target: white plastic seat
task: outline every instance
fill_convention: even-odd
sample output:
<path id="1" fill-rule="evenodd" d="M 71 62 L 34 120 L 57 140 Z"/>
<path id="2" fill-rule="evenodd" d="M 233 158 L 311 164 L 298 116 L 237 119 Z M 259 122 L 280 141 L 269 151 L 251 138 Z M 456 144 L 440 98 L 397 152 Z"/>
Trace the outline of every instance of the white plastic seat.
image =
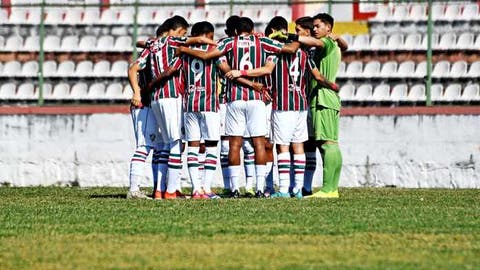
<path id="1" fill-rule="evenodd" d="M 44 83 L 43 86 L 42 93 L 42 97 L 47 100 L 52 99 L 52 95 L 53 89 L 52 85 L 49 83 Z M 37 99 L 38 97 L 39 99 L 40 87 L 40 86 L 36 86 L 35 91 Z"/>
<path id="2" fill-rule="evenodd" d="M 112 83 L 111 85 L 110 83 L 106 89 L 106 90 L 104 98 L 107 99 L 114 99 L 112 100 L 124 99 L 123 94 L 123 88 L 122 84 L 118 83 Z"/>
<path id="3" fill-rule="evenodd" d="M 377 11 L 376 16 L 372 19 L 370 20 L 374 21 L 379 22 L 384 22 L 391 19 L 392 14 L 391 9 L 389 5 L 379 5 Z"/>
<path id="4" fill-rule="evenodd" d="M 96 47 L 96 42 L 97 40 L 95 36 L 87 35 L 86 36 L 82 36 L 82 37 L 79 42 L 78 49 L 78 51 L 87 52 L 94 51 Z"/>
<path id="5" fill-rule="evenodd" d="M 57 100 L 68 99 L 70 95 L 70 88 L 69 84 L 65 83 L 59 83 L 58 85 L 57 83 L 53 89 L 53 90 L 51 98 Z"/>
<path id="6" fill-rule="evenodd" d="M 69 52 L 74 51 L 78 51 L 79 45 L 79 40 L 78 36 L 70 35 L 71 36 L 67 36 L 63 37 L 60 48 L 60 51 Z"/>
<path id="7" fill-rule="evenodd" d="M 141 25 L 145 25 L 150 24 L 155 21 L 153 16 L 154 14 L 154 9 L 153 11 L 151 7 L 139 7 L 138 11 L 140 12 L 137 14 L 142 14 L 141 16 L 137 16 L 137 23 Z"/>
<path id="8" fill-rule="evenodd" d="M 340 88 L 339 93 L 340 99 L 343 101 L 350 101 L 354 100 L 355 88 L 356 87 L 352 84 L 345 84 Z"/>
<path id="9" fill-rule="evenodd" d="M 166 8 L 161 8 L 163 9 L 157 9 L 153 15 L 153 21 L 148 22 L 146 23 L 152 24 L 152 22 L 157 22 L 162 23 L 171 16 L 171 12 L 170 10 Z"/>
<path id="10" fill-rule="evenodd" d="M 432 48 L 436 48 L 438 44 L 439 40 L 439 35 L 435 33 L 432 33 Z M 427 50 L 428 46 L 428 36 L 429 35 L 425 34 L 422 39 L 421 48 L 421 49 L 426 50 Z"/>
<path id="11" fill-rule="evenodd" d="M 424 4 L 416 3 L 418 4 L 413 4 L 410 9 L 410 12 L 408 16 L 408 20 L 413 21 L 422 21 L 426 20 L 426 8 L 425 4 Z"/>
<path id="12" fill-rule="evenodd" d="M 191 24 L 202 21 L 204 21 L 206 17 L 206 11 L 203 9 L 192 9 L 190 13 L 190 15 L 188 19 L 188 22 Z"/>
<path id="13" fill-rule="evenodd" d="M 12 24 L 25 24 L 27 20 L 27 11 L 26 9 L 12 8 L 11 11 L 9 18 L 9 23 Z"/>
<path id="14" fill-rule="evenodd" d="M 63 24 L 63 19 L 64 13 L 63 9 L 55 8 L 48 10 L 45 18 L 44 23 L 48 25 L 52 25 Z"/>
<path id="15" fill-rule="evenodd" d="M 28 77 L 34 77 L 38 76 L 39 66 L 38 62 L 36 61 L 28 61 L 23 64 L 21 72 L 21 76 Z"/>
<path id="16" fill-rule="evenodd" d="M 76 84 L 72 86 L 69 97 L 70 99 L 77 100 L 87 99 L 88 91 L 88 86 L 86 83 L 80 82 L 82 83 L 76 83 Z"/>
<path id="17" fill-rule="evenodd" d="M 351 47 L 350 46 L 350 50 L 355 51 L 369 50 L 369 35 L 357 35 L 354 40 Z"/>
<path id="18" fill-rule="evenodd" d="M 448 85 L 443 96 L 442 95 L 442 100 L 445 101 L 451 102 L 452 101 L 459 100 L 461 96 L 461 92 L 462 88 L 460 84 L 456 83 Z"/>
<path id="19" fill-rule="evenodd" d="M 470 84 L 466 86 L 460 98 L 460 100 L 467 101 L 476 101 L 480 100 L 480 88 L 479 84 Z"/>
<path id="20" fill-rule="evenodd" d="M 382 50 L 386 48 L 387 36 L 383 34 L 377 34 L 373 35 L 370 42 L 370 47 L 369 45 L 370 50 Z"/>
<path id="21" fill-rule="evenodd" d="M 12 35 L 7 38 L 5 42 L 5 46 L 1 49 L 0 50 L 5 51 L 11 51 L 13 52 L 17 51 L 22 50 L 23 46 L 23 38 L 21 37 L 16 35 Z"/>
<path id="22" fill-rule="evenodd" d="M 239 16 L 251 18 L 254 22 L 258 16 L 258 10 L 255 8 L 247 7 L 243 7 L 241 10 L 241 15 Z"/>
<path id="23" fill-rule="evenodd" d="M 401 63 L 400 64 L 397 71 L 397 76 L 401 78 L 406 78 L 411 77 L 414 75 L 415 69 L 415 63 L 412 61 L 405 61 Z"/>
<path id="24" fill-rule="evenodd" d="M 386 84 L 380 84 L 375 87 L 373 91 L 372 100 L 379 101 L 384 101 L 389 100 L 390 94 L 390 85 Z"/>
<path id="25" fill-rule="evenodd" d="M 408 5 L 400 4 L 399 5 L 395 5 L 391 19 L 394 21 L 400 22 L 405 20 L 408 16 L 409 11 L 409 7 Z"/>
<path id="26" fill-rule="evenodd" d="M 128 100 L 132 98 L 133 96 L 133 91 L 129 83 L 128 83 L 124 86 L 123 91 L 123 99 Z"/>
<path id="27" fill-rule="evenodd" d="M 226 20 L 228 17 L 229 13 L 225 11 L 225 9 L 217 7 L 209 7 L 207 13 L 206 20 L 214 24 L 224 24 Z"/>
<path id="28" fill-rule="evenodd" d="M 41 9 L 38 5 L 38 7 L 35 7 L 29 8 L 26 23 L 30 25 L 39 25 L 41 21 L 42 14 L 41 13 Z"/>
<path id="29" fill-rule="evenodd" d="M 268 23 L 272 18 L 276 16 L 276 10 L 275 10 L 269 6 L 267 7 L 260 8 L 258 18 L 258 22 Z"/>
<path id="30" fill-rule="evenodd" d="M 96 100 L 94 99 L 102 100 L 100 99 L 105 99 L 105 85 L 102 83 L 95 83 L 91 85 L 90 84 L 89 90 L 87 95 L 87 99 Z"/>
<path id="31" fill-rule="evenodd" d="M 431 87 L 431 100 L 434 101 L 438 101 L 442 99 L 443 93 L 443 85 L 441 84 L 433 84 Z"/>
<path id="32" fill-rule="evenodd" d="M 419 78 L 424 78 L 427 74 L 427 65 L 426 61 L 421 61 L 423 62 L 418 63 L 416 68 L 415 70 L 414 77 Z"/>
<path id="33" fill-rule="evenodd" d="M 60 47 L 60 37 L 56 35 L 48 35 L 50 36 L 46 36 L 44 42 L 44 50 L 48 52 L 52 52 L 59 51 Z"/>
<path id="34" fill-rule="evenodd" d="M 99 22 L 100 18 L 100 13 L 98 9 L 98 8 L 96 9 L 86 9 L 84 12 L 83 18 L 82 20 L 82 24 L 87 25 L 91 25 L 96 24 Z"/>
<path id="35" fill-rule="evenodd" d="M 444 20 L 452 22 L 451 21 L 459 20 L 458 19 L 461 15 L 461 7 L 459 4 L 451 3 L 447 3 L 447 4 L 443 18 Z"/>
<path id="36" fill-rule="evenodd" d="M 432 73 L 432 77 L 437 78 L 443 78 L 448 76 L 450 72 L 450 63 L 447 61 L 440 61 L 434 65 Z"/>
<path id="37" fill-rule="evenodd" d="M 393 87 L 391 92 L 390 99 L 395 102 L 407 100 L 407 94 L 408 88 L 406 84 L 398 84 Z"/>
<path id="38" fill-rule="evenodd" d="M 4 64 L 2 76 L 5 77 L 11 77 L 20 76 L 21 74 L 22 65 L 21 64 L 19 61 L 13 60 L 15 61 L 11 61 L 7 62 Z"/>
<path id="39" fill-rule="evenodd" d="M 404 38 L 403 34 L 394 34 L 390 36 L 389 37 L 384 49 L 387 50 L 399 50 L 403 49 L 404 45 Z"/>
<path id="40" fill-rule="evenodd" d="M 43 62 L 43 73 L 44 77 L 51 77 L 56 76 L 57 70 L 57 63 L 54 61 L 50 60 Z"/>
<path id="41" fill-rule="evenodd" d="M 466 61 L 457 61 L 456 63 L 455 61 L 451 67 L 451 69 L 449 75 L 449 77 L 454 78 L 460 78 L 465 77 L 467 73 L 468 65 Z"/>
<path id="42" fill-rule="evenodd" d="M 75 63 L 72 61 L 64 61 L 59 64 L 57 69 L 57 73 L 56 75 L 60 77 L 72 77 L 74 74 L 75 67 Z"/>
<path id="43" fill-rule="evenodd" d="M 471 64 L 465 77 L 472 78 L 479 78 L 480 76 L 480 61 L 476 61 Z"/>
<path id="44" fill-rule="evenodd" d="M 0 9 L 0 25 L 3 25 L 8 23 L 8 14 L 6 10 L 4 9 Z"/>
<path id="45" fill-rule="evenodd" d="M 344 34 L 340 36 L 346 41 L 346 43 L 350 45 L 351 44 L 353 44 L 353 36 L 349 34 Z"/>
<path id="46" fill-rule="evenodd" d="M 363 84 L 357 89 L 354 98 L 354 100 L 359 101 L 364 101 L 371 100 L 372 94 L 372 89 L 373 89 L 372 85 L 368 84 Z"/>
<path id="47" fill-rule="evenodd" d="M 421 49 L 422 43 L 422 38 L 420 34 L 408 34 L 403 45 L 403 49 L 408 50 L 416 50 Z"/>
<path id="48" fill-rule="evenodd" d="M 15 99 L 16 95 L 16 85 L 13 83 L 4 83 L 0 85 L 0 100 L 8 100 Z"/>
<path id="49" fill-rule="evenodd" d="M 337 78 L 341 78 L 345 77 L 345 73 L 346 63 L 342 61 L 339 66 L 339 67 L 337 71 Z"/>
<path id="50" fill-rule="evenodd" d="M 278 7 L 280 8 L 276 9 L 276 16 L 280 16 L 285 18 L 287 21 L 291 21 L 292 19 L 292 8 L 290 7 Z"/>
<path id="51" fill-rule="evenodd" d="M 117 18 L 117 12 L 114 10 L 110 8 L 102 11 L 99 22 L 100 24 L 109 25 L 116 24 L 118 23 Z"/>
<path id="52" fill-rule="evenodd" d="M 363 67 L 363 63 L 359 61 L 353 61 L 348 65 L 346 69 L 345 74 L 347 78 L 352 78 L 361 77 L 363 72 L 362 73 Z"/>
<path id="53" fill-rule="evenodd" d="M 390 61 L 385 63 L 384 63 L 380 70 L 379 77 L 383 78 L 387 78 L 392 77 L 396 74 L 398 66 L 398 63 L 395 61 Z"/>
<path id="54" fill-rule="evenodd" d="M 132 38 L 129 36 L 121 36 L 116 39 L 113 49 L 114 51 L 118 51 L 123 52 L 130 51 L 133 49 L 132 46 Z"/>
<path id="55" fill-rule="evenodd" d="M 407 98 L 408 101 L 412 101 L 416 102 L 417 101 L 421 101 L 425 100 L 425 85 L 423 84 L 417 84 L 413 86 L 412 87 L 409 92 Z"/>
<path id="56" fill-rule="evenodd" d="M 124 8 L 120 10 L 118 20 L 116 23 L 127 25 L 133 24 L 134 18 L 134 12 L 132 9 L 126 8 Z M 142 14 L 136 18 L 141 17 L 145 14 Z"/>
<path id="57" fill-rule="evenodd" d="M 0 62 L 0 74 L 2 74 L 3 70 L 3 63 Z"/>
<path id="58" fill-rule="evenodd" d="M 461 50 L 470 49 L 475 49 L 474 46 L 474 37 L 473 33 L 469 32 L 467 32 L 460 34 L 460 35 L 455 46 L 455 49 Z"/>
<path id="59" fill-rule="evenodd" d="M 103 52 L 107 51 L 111 51 L 113 50 L 114 42 L 114 37 L 109 35 L 105 35 L 107 36 L 101 36 L 98 40 L 96 48 L 96 51 Z"/>
<path id="60" fill-rule="evenodd" d="M 93 76 L 100 77 L 106 77 L 110 76 L 110 62 L 105 60 L 103 60 L 94 64 L 93 72 Z M 125 77 L 125 74 L 124 75 Z"/>
<path id="61" fill-rule="evenodd" d="M 83 8 L 68 8 L 65 13 L 64 23 L 67 24 L 74 25 L 78 25 L 82 23 L 82 16 L 84 11 Z"/>
<path id="62" fill-rule="evenodd" d="M 189 11 L 190 9 L 186 7 L 182 6 L 177 6 L 179 7 L 170 7 L 171 9 L 171 16 L 173 16 L 177 15 L 187 19 L 188 20 L 189 15 Z"/>
<path id="63" fill-rule="evenodd" d="M 35 88 L 33 84 L 31 83 L 22 83 L 18 88 L 16 96 L 16 99 L 21 100 L 32 100 L 37 98 L 35 95 Z"/>
<path id="64" fill-rule="evenodd" d="M 117 61 L 112 64 L 111 69 L 111 73 L 110 71 L 111 76 L 116 77 L 126 77 L 128 72 L 128 62 L 126 61 L 120 60 L 122 61 Z"/>
<path id="65" fill-rule="evenodd" d="M 77 64 L 75 72 L 75 76 L 80 77 L 89 77 L 93 75 L 93 65 L 92 61 L 86 60 L 85 60 L 78 63 Z"/>
<path id="66" fill-rule="evenodd" d="M 24 43 L 23 50 L 26 51 L 39 51 L 40 47 L 39 44 L 39 36 L 28 36 L 25 40 L 25 45 Z"/>
<path id="67" fill-rule="evenodd" d="M 445 10 L 445 5 L 442 3 L 433 3 L 432 8 L 432 20 L 440 20 L 444 18 Z"/>
<path id="68" fill-rule="evenodd" d="M 479 10 L 478 3 L 472 3 L 468 4 L 465 4 L 463 10 L 463 11 L 460 17 L 461 19 L 469 21 L 474 19 L 478 20 L 479 12 Z"/>
<path id="69" fill-rule="evenodd" d="M 455 48 L 456 44 L 456 37 L 455 33 L 446 33 L 442 35 L 438 44 L 433 48 L 436 49 L 446 50 Z"/>
<path id="70" fill-rule="evenodd" d="M 380 72 L 380 62 L 376 61 L 371 61 L 366 64 L 362 74 L 362 77 L 367 78 L 371 78 L 378 77 L 378 76 Z"/>

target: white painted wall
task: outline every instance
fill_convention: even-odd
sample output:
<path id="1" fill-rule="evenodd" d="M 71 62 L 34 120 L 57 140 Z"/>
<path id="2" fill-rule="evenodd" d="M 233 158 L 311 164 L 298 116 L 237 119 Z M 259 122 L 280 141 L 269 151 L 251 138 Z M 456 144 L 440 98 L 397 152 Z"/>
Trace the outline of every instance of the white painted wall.
<path id="1" fill-rule="evenodd" d="M 416 187 L 480 188 L 480 116 L 439 116 L 348 116 L 341 118 L 340 145 L 343 153 L 344 163 L 340 185 L 349 187 L 394 185 L 398 187 Z M 126 114 L 95 114 L 93 115 L 30 115 L 0 116 L 0 183 L 16 186 L 59 185 L 71 185 L 75 182 L 82 186 L 128 186 L 129 161 L 134 149 L 134 140 L 130 116 Z M 145 186 L 151 186 L 150 168 L 146 168 Z M 321 183 L 321 171 L 317 169 L 316 186 Z M 216 184 L 221 185 L 220 177 Z"/>

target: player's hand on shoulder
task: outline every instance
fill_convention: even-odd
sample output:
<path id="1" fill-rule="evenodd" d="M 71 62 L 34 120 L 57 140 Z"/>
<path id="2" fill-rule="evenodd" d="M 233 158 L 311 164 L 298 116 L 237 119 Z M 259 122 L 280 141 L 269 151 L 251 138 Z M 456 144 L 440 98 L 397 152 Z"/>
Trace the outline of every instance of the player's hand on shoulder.
<path id="1" fill-rule="evenodd" d="M 237 70 L 232 70 L 228 72 L 225 75 L 226 78 L 232 80 L 241 76 L 241 71 Z"/>

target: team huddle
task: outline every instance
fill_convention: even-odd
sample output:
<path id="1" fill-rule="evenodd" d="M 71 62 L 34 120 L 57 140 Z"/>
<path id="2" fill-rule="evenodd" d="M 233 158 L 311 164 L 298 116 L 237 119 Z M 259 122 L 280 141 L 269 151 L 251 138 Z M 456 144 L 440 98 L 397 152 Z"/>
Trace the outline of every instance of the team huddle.
<path id="1" fill-rule="evenodd" d="M 179 16 L 168 18 L 157 30 L 156 37 L 137 42 L 137 46 L 144 49 L 139 57 L 130 65 L 128 75 L 133 92 L 131 111 L 136 137 L 136 149 L 130 164 L 130 188 L 126 198 L 151 198 L 140 191 L 139 185 L 144 173 L 144 165 L 149 153 L 153 152 L 152 163 L 154 199 L 167 199 L 184 198 L 180 186 L 182 167 L 181 153 L 186 149 L 188 172 L 192 188 L 191 199 L 216 199 L 221 197 L 211 190 L 212 181 L 217 177 L 217 161 L 221 161 L 225 197 L 240 198 L 241 155 L 244 150 L 245 184 L 242 196 L 262 198 L 266 197 L 277 198 L 339 198 L 338 185 L 342 163 L 342 158 L 338 143 L 340 101 L 335 78 L 341 59 L 341 51 L 347 49 L 346 41 L 331 32 L 334 22 L 330 15 L 322 13 L 312 17 L 303 17 L 296 20 L 295 34 L 288 34 L 288 21 L 282 17 L 274 17 L 267 26 L 264 34 L 254 33 L 254 22 L 246 17 L 231 16 L 226 22 L 226 37 L 214 42 L 214 25 L 205 21 L 196 23 L 192 26 L 190 38 L 185 37 L 189 26 L 186 20 Z M 318 147 L 323 161 L 323 185 L 320 191 L 312 194 L 312 183 L 316 165 L 316 151 Z M 277 149 L 278 190 L 274 190 L 272 166 L 274 160 L 273 147 Z"/>

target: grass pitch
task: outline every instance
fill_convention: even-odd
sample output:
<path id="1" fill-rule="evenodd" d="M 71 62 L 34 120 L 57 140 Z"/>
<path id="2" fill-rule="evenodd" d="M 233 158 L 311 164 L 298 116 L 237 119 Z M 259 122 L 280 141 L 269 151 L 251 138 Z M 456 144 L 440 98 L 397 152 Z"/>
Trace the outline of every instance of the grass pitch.
<path id="1" fill-rule="evenodd" d="M 336 200 L 245 199 L 151 201 L 125 200 L 126 189 L 114 188 L 19 188 L 1 187 L 0 192 L 0 269 L 268 269 L 480 269 L 480 190 L 398 189 L 341 189 L 341 198 Z"/>

